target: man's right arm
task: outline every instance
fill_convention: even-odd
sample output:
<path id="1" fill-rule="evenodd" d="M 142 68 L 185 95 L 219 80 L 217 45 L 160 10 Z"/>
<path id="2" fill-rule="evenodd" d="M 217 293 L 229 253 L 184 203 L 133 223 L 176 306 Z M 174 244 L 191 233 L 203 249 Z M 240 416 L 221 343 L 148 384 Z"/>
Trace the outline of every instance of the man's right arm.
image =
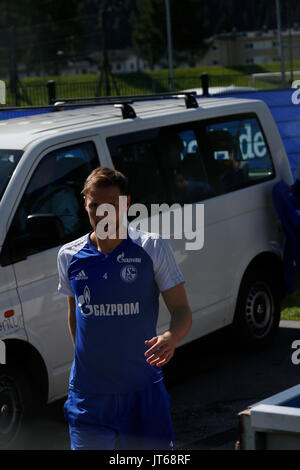
<path id="1" fill-rule="evenodd" d="M 73 343 L 73 345 L 75 345 L 76 327 L 76 309 L 75 298 L 70 296 L 67 297 L 68 303 L 68 323 L 69 329 Z"/>

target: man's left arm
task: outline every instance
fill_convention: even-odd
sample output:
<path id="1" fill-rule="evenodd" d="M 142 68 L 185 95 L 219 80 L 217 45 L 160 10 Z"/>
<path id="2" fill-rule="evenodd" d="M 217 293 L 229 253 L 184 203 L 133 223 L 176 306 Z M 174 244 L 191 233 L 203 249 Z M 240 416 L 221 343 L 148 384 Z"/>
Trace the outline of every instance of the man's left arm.
<path id="1" fill-rule="evenodd" d="M 146 346 L 152 346 L 145 352 L 146 360 L 150 365 L 163 366 L 167 364 L 173 356 L 175 351 L 175 348 L 191 328 L 192 320 L 192 314 L 188 302 L 183 282 L 177 285 L 162 292 L 165 303 L 170 313 L 171 317 L 170 325 L 168 330 L 162 334 L 154 337 L 152 339 L 145 341 Z"/>

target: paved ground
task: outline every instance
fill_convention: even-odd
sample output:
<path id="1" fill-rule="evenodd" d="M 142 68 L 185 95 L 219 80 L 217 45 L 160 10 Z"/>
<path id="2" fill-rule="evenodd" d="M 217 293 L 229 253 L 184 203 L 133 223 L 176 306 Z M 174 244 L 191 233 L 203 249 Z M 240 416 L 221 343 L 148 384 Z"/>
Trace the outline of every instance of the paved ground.
<path id="1" fill-rule="evenodd" d="M 276 340 L 273 345 L 264 351 L 254 353 L 238 352 L 226 342 L 226 336 L 221 334 L 212 335 L 210 338 L 198 341 L 199 345 L 193 344 L 189 351 L 184 351 L 178 361 L 187 362 L 188 368 L 184 378 L 171 381 L 170 390 L 172 401 L 172 412 L 175 425 L 177 448 L 182 449 L 233 450 L 238 439 L 237 414 L 245 409 L 250 405 L 300 383 L 300 366 L 292 365 L 291 356 L 294 351 L 290 346 L 295 339 L 300 339 L 300 322 L 281 322 L 281 326 Z"/>
<path id="2" fill-rule="evenodd" d="M 291 356 L 294 350 L 290 347 L 293 341 L 300 338 L 300 322 L 282 322 L 275 343 L 265 351 L 253 353 L 236 351 L 229 343 L 227 335 L 223 332 L 219 332 L 180 348 L 176 353 L 172 363 L 166 371 L 166 384 L 171 397 L 171 409 L 174 425 L 177 449 L 186 450 L 198 449 L 217 450 L 233 449 L 238 438 L 237 413 L 260 400 L 300 383 L 300 366 L 292 365 Z M 62 408 L 64 399 L 45 407 L 23 437 L 11 447 L 15 449 L 43 449 L 48 450 L 69 449 L 68 430 L 63 418 Z"/>

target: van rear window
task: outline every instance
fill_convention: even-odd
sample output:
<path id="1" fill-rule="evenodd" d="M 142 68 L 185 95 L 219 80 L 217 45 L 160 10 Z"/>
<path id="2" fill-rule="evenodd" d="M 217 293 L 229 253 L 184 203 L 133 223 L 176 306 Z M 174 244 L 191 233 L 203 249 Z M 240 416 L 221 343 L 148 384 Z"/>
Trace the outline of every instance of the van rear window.
<path id="1" fill-rule="evenodd" d="M 0 201 L 6 188 L 13 173 L 20 159 L 23 154 L 23 151 L 19 150 L 4 149 L 0 149 Z"/>

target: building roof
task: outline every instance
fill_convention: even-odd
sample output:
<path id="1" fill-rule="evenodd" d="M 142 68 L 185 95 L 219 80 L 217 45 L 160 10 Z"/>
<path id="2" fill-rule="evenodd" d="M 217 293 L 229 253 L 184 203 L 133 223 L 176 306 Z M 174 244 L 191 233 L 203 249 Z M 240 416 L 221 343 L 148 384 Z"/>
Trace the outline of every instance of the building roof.
<path id="1" fill-rule="evenodd" d="M 218 34 L 213 37 L 214 40 L 220 40 L 243 39 L 247 39 L 245 40 L 258 38 L 265 39 L 270 39 L 278 36 L 278 31 L 275 29 L 270 30 L 266 30 L 262 29 L 263 30 L 249 31 L 238 31 L 233 29 L 232 31 L 222 33 Z M 282 36 L 289 36 L 290 34 L 293 36 L 300 36 L 300 28 L 290 29 L 292 30 L 284 29 L 283 28 L 281 32 Z"/>

